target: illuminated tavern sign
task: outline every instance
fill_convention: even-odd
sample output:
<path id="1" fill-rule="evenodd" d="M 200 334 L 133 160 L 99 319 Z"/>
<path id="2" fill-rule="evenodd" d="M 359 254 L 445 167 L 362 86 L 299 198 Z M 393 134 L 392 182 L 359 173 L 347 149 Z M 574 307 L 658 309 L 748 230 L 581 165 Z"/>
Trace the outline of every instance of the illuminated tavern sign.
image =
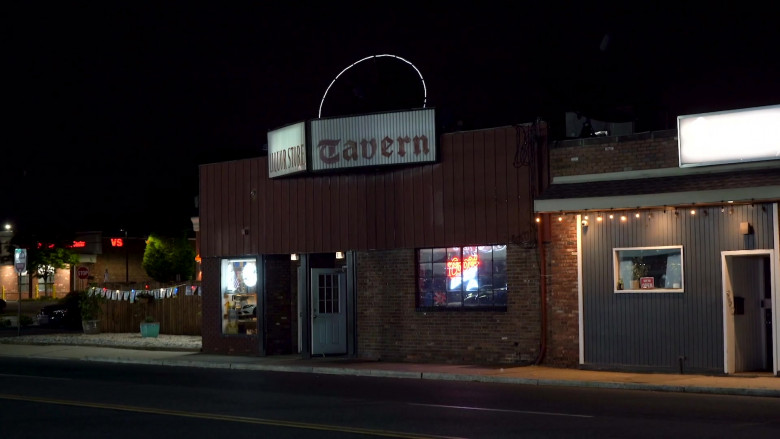
<path id="1" fill-rule="evenodd" d="M 347 168 L 435 162 L 436 151 L 435 114 L 434 108 L 409 111 L 363 115 L 343 118 L 319 119 L 310 121 L 311 145 L 311 169 L 315 171 Z"/>

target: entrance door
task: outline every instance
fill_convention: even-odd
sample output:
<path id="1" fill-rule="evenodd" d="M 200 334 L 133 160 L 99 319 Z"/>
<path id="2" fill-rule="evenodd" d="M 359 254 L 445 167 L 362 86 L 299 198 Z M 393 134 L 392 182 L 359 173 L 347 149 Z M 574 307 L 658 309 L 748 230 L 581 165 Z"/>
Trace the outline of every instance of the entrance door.
<path id="1" fill-rule="evenodd" d="M 346 317 L 346 274 L 339 269 L 311 269 L 312 320 L 312 355 L 333 354 L 346 354 L 347 350 Z"/>
<path id="2" fill-rule="evenodd" d="M 774 273 L 772 274 L 771 251 L 757 251 L 723 252 L 722 260 L 723 270 L 724 342 L 724 368 L 726 373 L 730 373 L 773 370 L 774 350 L 774 332 L 772 328 L 772 313 L 773 293 L 772 288 Z"/>

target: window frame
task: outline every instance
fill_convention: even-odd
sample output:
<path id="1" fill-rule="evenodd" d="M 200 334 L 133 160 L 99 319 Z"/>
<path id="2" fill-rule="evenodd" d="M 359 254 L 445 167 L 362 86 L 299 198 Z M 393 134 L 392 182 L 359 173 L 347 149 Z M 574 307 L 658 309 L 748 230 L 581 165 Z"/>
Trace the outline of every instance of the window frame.
<path id="1" fill-rule="evenodd" d="M 612 255 L 613 292 L 616 294 L 628 294 L 665 293 L 685 293 L 684 256 L 684 250 L 682 245 L 673 245 L 671 246 L 655 246 L 633 247 L 621 247 L 613 248 Z M 628 282 L 623 278 L 623 288 L 619 289 L 619 281 L 621 280 L 620 259 L 620 252 L 627 251 L 649 251 L 652 250 L 679 250 L 679 270 L 680 288 L 640 288 L 630 288 L 630 278 Z"/>
<path id="2" fill-rule="evenodd" d="M 504 244 L 487 244 L 483 245 L 469 245 L 438 247 L 423 247 L 415 249 L 415 310 L 421 312 L 483 312 L 487 311 L 500 312 L 506 312 L 508 307 L 509 291 L 509 287 L 508 264 L 507 263 L 509 246 Z M 465 296 L 469 291 L 465 290 L 461 290 L 461 302 L 460 306 L 447 306 L 425 305 L 421 305 L 421 289 L 420 280 L 424 278 L 420 273 L 421 263 L 421 251 L 427 250 L 434 251 L 442 251 L 446 254 L 454 248 L 458 248 L 462 257 L 464 248 L 475 247 L 491 247 L 491 282 L 497 274 L 495 272 L 493 254 L 496 246 L 504 246 L 504 273 L 503 275 L 506 279 L 506 303 L 502 305 L 495 305 L 495 294 L 502 289 L 491 289 L 493 296 L 493 303 L 489 305 L 468 305 L 464 304 Z M 445 255 L 444 263 L 448 263 L 448 259 Z M 449 290 L 442 291 L 446 294 Z M 431 282 L 433 282 L 433 277 L 430 278 Z"/>

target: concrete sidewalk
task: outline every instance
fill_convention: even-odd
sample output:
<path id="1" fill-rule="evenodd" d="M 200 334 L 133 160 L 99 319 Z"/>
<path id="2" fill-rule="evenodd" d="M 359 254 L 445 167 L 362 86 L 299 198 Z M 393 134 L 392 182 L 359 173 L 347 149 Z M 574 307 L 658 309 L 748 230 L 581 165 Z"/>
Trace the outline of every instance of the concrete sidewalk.
<path id="1" fill-rule="evenodd" d="M 298 355 L 260 357 L 204 354 L 191 347 L 187 348 L 177 347 L 167 342 L 171 350 L 157 346 L 136 347 L 116 347 L 121 344 L 115 341 L 113 346 L 87 346 L 75 344 L 71 341 L 54 344 L 44 336 L 28 336 L 33 338 L 0 338 L 0 356 L 64 360 L 75 360 L 153 365 L 308 373 L 421 379 L 470 381 L 549 386 L 586 387 L 753 396 L 780 397 L 780 378 L 767 374 L 731 376 L 611 372 L 553 368 L 540 366 L 507 367 L 406 363 L 391 363 L 336 357 L 303 359 Z M 127 334 L 129 341 L 141 337 L 137 334 Z M 167 343 L 155 340 L 149 343 Z"/>

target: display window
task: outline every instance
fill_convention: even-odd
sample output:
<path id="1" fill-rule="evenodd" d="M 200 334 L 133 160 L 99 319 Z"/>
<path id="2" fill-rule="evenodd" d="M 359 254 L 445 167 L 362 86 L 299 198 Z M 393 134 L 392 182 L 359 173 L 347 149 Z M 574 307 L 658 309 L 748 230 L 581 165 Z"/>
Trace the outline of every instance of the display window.
<path id="1" fill-rule="evenodd" d="M 682 293 L 684 289 L 683 252 L 682 246 L 665 246 L 661 247 L 651 247 L 617 248 L 613 249 L 613 256 L 615 293 L 632 292 L 636 293 L 657 292 L 675 292 Z"/>
<path id="2" fill-rule="evenodd" d="M 223 334 L 233 334 L 256 335 L 258 327 L 257 308 L 258 300 L 257 295 L 258 277 L 257 262 L 255 258 L 227 259 L 222 261 L 221 272 L 221 306 L 223 311 L 222 326 Z"/>
<path id="3" fill-rule="evenodd" d="M 417 251 L 418 263 L 418 287 L 417 304 L 418 308 L 453 309 L 506 308 L 507 302 L 506 245 L 493 245 L 491 246 L 475 246 L 421 249 Z"/>

